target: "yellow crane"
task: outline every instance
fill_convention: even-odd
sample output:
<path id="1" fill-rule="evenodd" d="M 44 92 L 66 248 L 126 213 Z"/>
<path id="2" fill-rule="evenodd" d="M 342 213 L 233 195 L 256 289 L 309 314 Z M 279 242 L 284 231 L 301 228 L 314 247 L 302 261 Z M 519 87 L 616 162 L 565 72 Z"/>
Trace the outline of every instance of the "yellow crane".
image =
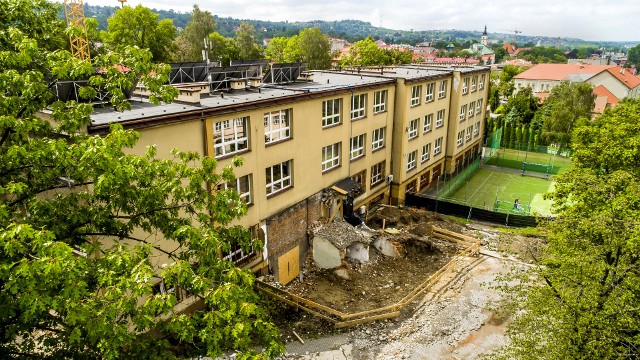
<path id="1" fill-rule="evenodd" d="M 90 51 L 84 19 L 85 20 L 83 0 L 64 0 L 65 13 L 67 24 L 74 27 L 79 30 L 79 33 L 73 32 L 70 36 L 71 54 L 75 57 L 82 60 L 90 60 Z"/>

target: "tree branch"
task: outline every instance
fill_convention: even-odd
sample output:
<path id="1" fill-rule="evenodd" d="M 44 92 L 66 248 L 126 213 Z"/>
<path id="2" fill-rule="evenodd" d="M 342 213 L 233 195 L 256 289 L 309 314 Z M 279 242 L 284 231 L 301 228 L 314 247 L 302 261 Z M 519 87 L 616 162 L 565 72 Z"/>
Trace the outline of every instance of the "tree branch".
<path id="1" fill-rule="evenodd" d="M 129 236 L 124 235 L 120 235 L 105 233 L 101 233 L 95 232 L 97 233 L 79 233 L 76 235 L 85 236 L 112 236 L 124 239 L 136 241 L 141 243 L 148 244 L 154 249 L 168 256 L 172 259 L 177 259 L 177 257 L 171 252 L 164 250 L 157 246 L 152 244 L 145 240 Z"/>

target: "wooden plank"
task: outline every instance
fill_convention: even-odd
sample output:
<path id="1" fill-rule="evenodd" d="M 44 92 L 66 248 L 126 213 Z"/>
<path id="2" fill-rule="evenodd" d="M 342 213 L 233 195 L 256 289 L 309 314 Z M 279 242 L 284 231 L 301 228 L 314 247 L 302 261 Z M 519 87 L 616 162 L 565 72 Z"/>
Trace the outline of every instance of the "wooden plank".
<path id="1" fill-rule="evenodd" d="M 259 290 L 268 295 L 276 299 L 292 306 L 293 307 L 299 308 L 310 313 L 314 315 L 335 323 L 337 321 L 325 315 L 313 310 L 306 307 L 305 306 L 290 300 L 284 297 L 274 293 L 264 288 L 259 288 Z"/>
<path id="2" fill-rule="evenodd" d="M 346 314 L 336 310 L 323 305 L 317 303 L 305 298 L 299 296 L 265 283 L 264 282 L 256 281 L 261 285 L 259 286 L 264 286 L 271 289 L 276 292 L 283 293 L 290 297 L 290 298 L 294 300 L 305 304 L 311 307 L 313 307 L 339 317 L 345 316 Z"/>
<path id="3" fill-rule="evenodd" d="M 475 243 L 480 243 L 480 240 L 477 239 L 469 236 L 458 233 L 444 229 L 438 227 L 432 226 L 432 230 L 441 233 L 455 237 L 456 237 Z"/>
<path id="4" fill-rule="evenodd" d="M 295 246 L 295 247 L 283 255 L 278 258 L 278 282 L 285 285 L 295 279 L 299 274 L 299 246 Z"/>
<path id="5" fill-rule="evenodd" d="M 363 319 L 358 319 L 347 321 L 339 322 L 335 324 L 336 328 L 341 328 L 359 325 L 365 323 L 383 319 L 386 319 L 398 317 L 401 313 L 399 311 L 391 312 L 374 316 L 362 318 Z"/>
<path id="6" fill-rule="evenodd" d="M 343 320 L 346 320 L 355 318 L 380 312 L 388 311 L 390 310 L 394 311 L 398 311 L 400 307 L 396 304 L 392 304 L 392 305 L 370 310 L 360 312 L 351 314 L 346 314 L 340 318 Z"/>
<path id="7" fill-rule="evenodd" d="M 347 195 L 348 193 L 348 192 L 342 189 L 335 186 L 332 186 L 331 189 L 337 192 L 342 195 Z"/>

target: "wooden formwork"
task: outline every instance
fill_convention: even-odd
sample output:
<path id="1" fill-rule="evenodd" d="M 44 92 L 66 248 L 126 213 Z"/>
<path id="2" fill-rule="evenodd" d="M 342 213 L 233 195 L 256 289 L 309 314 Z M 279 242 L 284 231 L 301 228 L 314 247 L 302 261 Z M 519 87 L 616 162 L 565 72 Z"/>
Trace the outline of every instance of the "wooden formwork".
<path id="1" fill-rule="evenodd" d="M 258 280 L 255 282 L 258 290 L 282 302 L 334 323 L 337 328 L 350 327 L 377 320 L 394 318 L 400 315 L 400 310 L 414 301 L 422 294 L 428 290 L 444 275 L 455 268 L 456 264 L 462 257 L 479 254 L 480 240 L 433 226 L 431 231 L 433 236 L 455 243 L 464 248 L 445 265 L 396 303 L 383 307 L 356 313 L 348 314 L 291 293 L 285 290 Z"/>

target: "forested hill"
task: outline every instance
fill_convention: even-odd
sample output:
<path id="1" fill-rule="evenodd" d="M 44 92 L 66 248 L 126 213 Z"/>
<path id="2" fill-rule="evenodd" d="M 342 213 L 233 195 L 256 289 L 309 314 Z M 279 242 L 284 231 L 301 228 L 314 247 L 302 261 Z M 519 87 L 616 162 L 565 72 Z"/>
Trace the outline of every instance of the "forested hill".
<path id="1" fill-rule="evenodd" d="M 235 37 L 235 30 L 243 20 L 252 23 L 255 27 L 258 40 L 280 36 L 291 36 L 297 34 L 302 28 L 317 27 L 322 31 L 332 37 L 345 39 L 351 42 L 361 40 L 369 36 L 375 39 L 381 39 L 390 44 L 401 43 L 414 45 L 424 41 L 457 41 L 480 40 L 482 28 L 477 31 L 449 30 L 427 30 L 415 31 L 397 30 L 374 26 L 368 22 L 356 20 L 293 22 L 280 22 L 257 20 L 244 20 L 228 17 L 222 18 L 214 14 L 220 34 L 226 37 Z M 99 21 L 100 29 L 105 30 L 107 25 L 107 20 L 117 8 L 116 6 L 96 6 L 85 3 L 85 16 L 94 17 Z M 171 10 L 151 9 L 158 14 L 160 19 L 168 18 L 173 20 L 174 25 L 179 28 L 184 28 L 189 21 L 190 17 L 188 13 L 182 13 Z M 518 35 L 519 43 L 531 43 L 555 47 L 557 38 L 542 36 L 532 36 Z M 561 38 L 562 46 L 599 45 L 612 45 L 612 43 L 597 43 L 571 38 Z M 511 42 L 513 34 L 490 33 L 489 38 Z M 64 13 L 60 13 L 60 17 L 64 17 Z"/>

